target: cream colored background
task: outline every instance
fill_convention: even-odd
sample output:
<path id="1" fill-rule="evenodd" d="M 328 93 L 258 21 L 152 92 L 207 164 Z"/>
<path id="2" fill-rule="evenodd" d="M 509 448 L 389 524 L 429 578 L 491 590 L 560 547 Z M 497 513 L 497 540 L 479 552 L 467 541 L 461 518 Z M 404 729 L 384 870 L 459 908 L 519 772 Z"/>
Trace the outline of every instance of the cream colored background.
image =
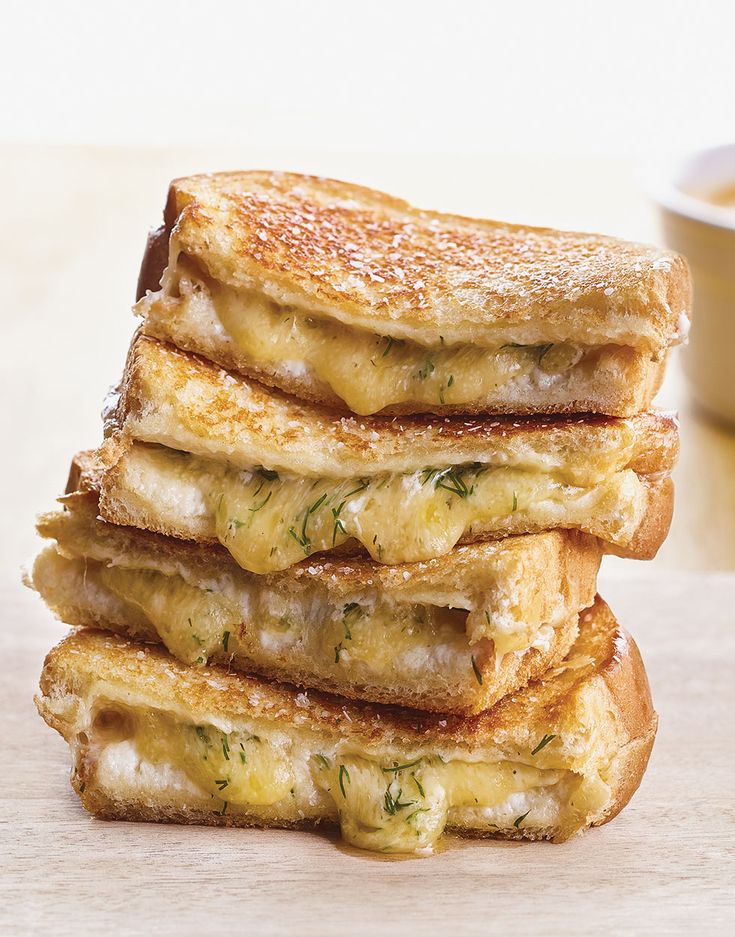
<path id="1" fill-rule="evenodd" d="M 606 560 L 600 589 L 643 649 L 662 722 L 649 773 L 631 805 L 614 824 L 557 848 L 456 842 L 427 862 L 385 862 L 345 853 L 329 838 L 292 833 L 230 832 L 99 823 L 85 816 L 69 789 L 66 746 L 35 717 L 31 701 L 44 653 L 64 630 L 19 583 L 19 566 L 36 550 L 32 517 L 61 491 L 72 452 L 98 442 L 100 399 L 119 374 L 133 325 L 129 310 L 146 229 L 157 222 L 171 176 L 210 169 L 263 166 L 321 172 L 384 188 L 428 207 L 656 240 L 656 218 L 638 183 L 639 167 L 663 153 L 722 141 L 732 134 L 734 5 L 728 2 L 507 3 L 347 2 L 130 3 L 8 3 L 3 6 L 4 46 L 0 61 L 2 206 L 0 280 L 3 351 L 0 381 L 4 525 L 0 546 L 0 594 L 8 640 L 0 696 L 4 722 L 0 785 L 0 933 L 57 935 L 226 933 L 340 935 L 409 933 L 508 934 L 723 933 L 732 932 L 732 716 L 735 608 L 735 438 L 693 413 L 675 359 L 660 402 L 682 411 L 682 458 L 677 471 L 677 508 L 670 538 L 652 564 Z"/>

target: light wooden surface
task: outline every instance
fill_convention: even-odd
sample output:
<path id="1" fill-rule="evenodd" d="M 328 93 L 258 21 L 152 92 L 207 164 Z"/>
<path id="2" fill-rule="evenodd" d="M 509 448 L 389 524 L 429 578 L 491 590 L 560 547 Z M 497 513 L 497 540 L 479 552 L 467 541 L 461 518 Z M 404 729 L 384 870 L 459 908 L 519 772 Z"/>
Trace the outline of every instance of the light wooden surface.
<path id="1" fill-rule="evenodd" d="M 651 768 L 630 808 L 611 826 L 559 847 L 456 842 L 434 858 L 418 861 L 381 861 L 342 851 L 333 838 L 305 834 L 214 831 L 105 824 L 86 818 L 68 787 L 66 747 L 35 715 L 31 701 L 44 653 L 63 630 L 19 583 L 19 567 L 34 551 L 33 517 L 60 493 L 71 454 L 100 440 L 99 407 L 104 390 L 118 377 L 133 325 L 129 309 L 146 228 L 158 220 L 168 178 L 195 170 L 264 165 L 319 171 L 386 188 L 422 204 L 528 222 L 598 230 L 647 239 L 657 237 L 653 217 L 636 187 L 631 166 L 611 161 L 566 163 L 537 160 L 427 160 L 284 153 L 65 149 L 0 149 L 4 188 L 0 249 L 4 352 L 0 383 L 2 398 L 4 535 L 0 540 L 0 594 L 7 634 L 5 668 L 0 694 L 6 725 L 0 771 L 0 934 L 191 934 L 235 929 L 256 934 L 430 934 L 449 927 L 458 933 L 724 933 L 732 918 L 733 783 L 735 756 L 732 734 L 735 572 L 735 558 L 735 437 L 691 412 L 676 366 L 662 396 L 663 404 L 682 408 L 683 456 L 677 472 L 677 511 L 669 540 L 653 564 L 606 561 L 604 594 L 623 623 L 634 632 L 648 665 L 662 725 Z"/>
<path id="2" fill-rule="evenodd" d="M 735 827 L 732 803 L 735 762 L 732 726 L 733 696 L 732 663 L 735 652 L 735 575 L 658 573 L 628 582 L 617 578 L 601 590 L 619 616 L 635 634 L 645 658 L 661 723 L 648 773 L 629 807 L 611 824 L 563 844 L 502 844 L 455 840 L 433 858 L 390 861 L 342 850 L 333 836 L 309 833 L 209 830 L 92 821 L 82 810 L 69 785 L 67 746 L 34 715 L 30 697 L 45 650 L 61 632 L 31 593 L 15 596 L 8 614 L 16 636 L 6 655 L 4 685 L 6 724 L 0 809 L 4 818 L 0 933 L 56 935 L 145 934 L 185 936 L 202 933 L 297 934 L 312 937 L 442 933 L 523 935 L 724 934 L 735 922 L 732 885 Z"/>

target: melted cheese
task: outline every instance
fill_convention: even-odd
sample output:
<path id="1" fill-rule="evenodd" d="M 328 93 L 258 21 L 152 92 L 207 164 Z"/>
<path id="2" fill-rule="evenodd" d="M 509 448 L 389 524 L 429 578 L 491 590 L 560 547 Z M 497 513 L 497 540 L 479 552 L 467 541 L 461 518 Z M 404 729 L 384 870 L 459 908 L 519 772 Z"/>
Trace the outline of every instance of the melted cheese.
<path id="1" fill-rule="evenodd" d="M 373 597 L 334 605 L 318 590 L 293 593 L 256 585 L 243 593 L 226 595 L 190 585 L 177 575 L 110 566 L 84 559 L 84 588 L 103 586 L 144 615 L 172 655 L 188 663 L 205 664 L 213 654 L 219 659 L 238 655 L 270 668 L 283 666 L 347 684 L 365 682 L 388 688 L 404 685 L 407 679 L 430 689 L 433 684 L 476 690 L 485 661 L 507 652 L 509 644 L 516 645 L 524 633 L 500 633 L 495 650 L 486 640 L 470 646 L 466 631 L 467 611 Z M 523 646 L 528 647 L 539 631 Z"/>
<path id="2" fill-rule="evenodd" d="M 238 628 L 241 621 L 241 613 L 235 604 L 222 595 L 191 586 L 178 576 L 167 576 L 152 570 L 139 570 L 93 564 L 92 573 L 110 591 L 142 612 L 154 627 L 171 654 L 188 663 L 204 663 L 214 647 L 223 641 L 228 642 L 226 637 Z"/>
<path id="3" fill-rule="evenodd" d="M 243 811 L 258 816 L 264 806 L 272 807 L 276 817 L 338 819 L 344 839 L 357 847 L 385 852 L 406 853 L 430 851 L 447 826 L 484 831 L 558 827 L 568 834 L 600 812 L 609 798 L 609 787 L 596 775 L 584 778 L 562 768 L 542 768 L 516 761 L 470 761 L 460 756 L 445 759 L 429 751 L 407 760 L 398 753 L 382 758 L 359 751 L 340 752 L 333 742 L 310 736 L 225 731 L 211 724 L 192 725 L 167 711 L 129 707 L 101 698 L 93 708 L 89 747 L 108 784 L 115 785 L 114 754 L 124 748 L 127 780 L 153 776 L 157 767 L 164 792 L 211 802 L 214 813 Z"/>
<path id="4" fill-rule="evenodd" d="M 158 303 L 164 316 L 166 304 L 176 304 L 180 315 L 189 313 L 218 323 L 240 352 L 256 364 L 274 365 L 295 373 L 311 372 L 358 414 L 371 414 L 393 404 L 459 405 L 486 400 L 500 385 L 529 376 L 549 382 L 566 374 L 596 351 L 569 344 L 522 346 L 516 345 L 488 348 L 473 345 L 429 346 L 379 335 L 326 318 L 316 318 L 294 307 L 279 305 L 257 292 L 240 292 L 197 274 L 187 266 L 186 258 L 181 258 L 165 275 L 164 290 L 141 301 L 141 309 Z"/>
<path id="5" fill-rule="evenodd" d="M 632 470 L 616 471 L 597 485 L 582 487 L 564 483 L 552 473 L 507 466 L 460 466 L 403 474 L 384 474 L 352 479 L 332 479 L 282 475 L 260 470 L 242 471 L 219 462 L 166 449 L 137 446 L 131 456 L 136 462 L 125 485 L 136 486 L 135 496 L 148 516 L 159 516 L 167 511 L 176 516 L 195 507 L 210 532 L 226 547 L 241 567 L 259 574 L 287 568 L 313 553 L 329 550 L 353 538 L 361 543 L 377 562 L 395 564 L 425 560 L 447 554 L 464 535 L 509 532 L 515 520 L 540 528 L 572 527 L 625 544 L 640 522 L 646 502 L 643 484 Z"/>

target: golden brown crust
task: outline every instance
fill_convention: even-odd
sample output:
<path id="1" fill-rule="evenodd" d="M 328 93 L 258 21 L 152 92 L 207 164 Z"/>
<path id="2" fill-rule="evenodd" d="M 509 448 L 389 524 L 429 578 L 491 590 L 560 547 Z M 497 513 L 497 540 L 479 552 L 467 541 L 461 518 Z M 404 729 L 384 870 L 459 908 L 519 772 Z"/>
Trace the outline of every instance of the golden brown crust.
<path id="1" fill-rule="evenodd" d="M 417 471 L 433 464 L 448 465 L 489 461 L 488 454 L 513 465 L 529 450 L 549 464 L 566 468 L 594 466 L 599 458 L 610 455 L 621 468 L 628 467 L 642 474 L 670 471 L 678 450 L 677 423 L 671 414 L 645 411 L 625 420 L 595 415 L 474 418 L 470 417 L 347 417 L 324 408 L 302 403 L 244 377 L 227 374 L 210 363 L 145 337 L 139 337 L 131 347 L 116 414 L 116 424 L 128 435 L 144 441 L 164 444 L 205 456 L 218 457 L 247 468 L 257 464 L 278 470 L 335 477 L 390 471 Z"/>
<path id="2" fill-rule="evenodd" d="M 684 259 L 672 253 L 603 236 L 526 227 L 419 210 L 382 193 L 329 179 L 270 172 L 238 172 L 176 179 L 171 186 L 164 220 L 179 249 L 204 266 L 211 277 L 235 288 L 258 288 L 307 309 L 399 338 L 409 329 L 414 337 L 443 335 L 451 341 L 471 334 L 522 342 L 543 330 L 541 341 L 574 341 L 585 335 L 597 343 L 611 342 L 656 351 L 679 339 L 678 318 L 690 305 L 690 279 Z M 146 287 L 156 278 L 151 270 L 144 276 Z"/>
<path id="3" fill-rule="evenodd" d="M 653 359 L 649 354 L 617 346 L 608 346 L 601 362 L 590 374 L 590 369 L 572 370 L 549 387 L 529 380 L 502 383 L 491 390 L 488 396 L 455 405 L 448 403 L 397 403 L 378 410 L 380 416 L 400 416 L 421 413 L 443 416 L 513 415 L 595 413 L 619 417 L 633 416 L 649 407 L 663 380 L 668 356 L 664 351 Z M 284 392 L 305 402 L 343 412 L 350 412 L 344 400 L 308 368 L 294 369 L 251 357 L 220 330 L 208 330 L 186 310 L 174 315 L 170 309 L 153 306 L 147 310 L 141 330 L 143 334 L 205 358 L 222 367 Z"/>
<path id="4" fill-rule="evenodd" d="M 72 782 L 87 808 L 101 817 L 229 825 L 294 826 L 294 818 L 266 809 L 230 813 L 191 809 L 186 800 L 164 784 L 153 790 L 138 780 L 138 789 L 127 784 L 120 796 L 100 783 L 89 741 L 78 736 L 78 706 L 88 706 L 100 691 L 105 698 L 120 691 L 129 705 L 159 707 L 182 714 L 195 724 L 223 720 L 234 727 L 242 717 L 295 732 L 315 732 L 321 740 L 338 737 L 349 745 L 384 754 L 389 751 L 418 755 L 428 751 L 462 759 L 462 751 L 478 756 L 492 752 L 494 758 L 531 759 L 532 764 L 595 775 L 600 771 L 611 789 L 606 803 L 587 819 L 596 825 L 608 821 L 625 805 L 641 780 L 657 725 L 642 664 L 632 639 L 618 626 L 608 608 L 599 598 L 582 620 L 580 634 L 564 663 L 541 680 L 508 697 L 489 711 L 472 717 L 430 715 L 381 706 L 352 704 L 316 693 L 298 693 L 213 667 L 201 672 L 182 667 L 166 655 L 99 632 L 79 632 L 70 636 L 49 653 L 43 669 L 38 707 L 46 721 L 72 743 L 77 754 Z M 564 830 L 547 829 L 499 830 L 502 837 L 563 838 Z M 321 811 L 317 810 L 297 825 L 315 823 Z M 462 830 L 462 835 L 494 835 L 488 831 Z M 551 742 L 538 746 L 551 733 Z"/>
<path id="5" fill-rule="evenodd" d="M 158 503 L 153 504 L 141 497 L 135 487 L 136 466 L 141 453 L 141 444 L 135 443 L 129 448 L 115 443 L 99 453 L 100 462 L 108 466 L 101 474 L 99 505 L 101 516 L 110 523 L 146 529 L 179 540 L 192 540 L 202 544 L 213 545 L 217 542 L 211 519 L 206 515 L 195 516 L 173 508 L 169 509 Z M 617 522 L 617 511 L 591 510 L 582 523 L 561 511 L 553 523 L 555 529 L 583 529 L 603 541 L 607 552 L 630 558 L 645 560 L 653 558 L 664 541 L 670 525 L 673 509 L 673 484 L 668 476 L 643 477 L 645 500 L 639 525 L 629 539 L 621 537 Z M 525 511 L 517 511 L 503 517 L 495 517 L 473 525 L 472 531 L 461 535 L 458 546 L 544 532 L 551 526 L 542 515 L 536 516 L 532 507 Z M 329 556 L 340 557 L 345 554 L 366 555 L 367 551 L 357 540 L 351 539 L 323 554 L 312 554 L 309 559 L 321 562 Z M 624 510 L 626 505 L 620 504 L 618 510 Z"/>
<path id="6" fill-rule="evenodd" d="M 495 704 L 508 693 L 515 692 L 560 663 L 576 639 L 579 619 L 576 614 L 554 628 L 545 648 L 532 648 L 523 655 L 508 654 L 497 667 L 491 654 L 477 666 L 483 680 L 482 686 L 475 681 L 456 686 L 449 677 L 441 681 L 441 671 L 426 674 L 425 685 L 408 676 L 390 685 L 355 680 L 351 674 L 343 670 L 333 676 L 298 667 L 291 663 L 274 665 L 238 649 L 231 654 L 218 647 L 209 657 L 209 664 L 224 667 L 231 671 L 253 675 L 279 683 L 342 696 L 357 703 L 368 702 L 461 716 L 476 714 Z M 156 629 L 141 616 L 136 616 L 125 603 L 117 602 L 112 594 L 103 590 L 84 590 L 81 576 L 67 569 L 67 582 L 53 576 L 59 566 L 52 570 L 47 557 L 41 554 L 34 565 L 33 586 L 58 618 L 72 627 L 106 631 L 134 641 L 159 645 L 161 641 Z"/>
<path id="7" fill-rule="evenodd" d="M 206 721 L 203 714 L 226 713 L 234 721 L 241 717 L 272 720 L 285 726 L 329 733 L 342 738 L 410 749 L 419 744 L 441 750 L 454 745 L 476 751 L 501 741 L 530 750 L 542 735 L 556 730 L 561 735 L 573 734 L 591 719 L 615 753 L 639 734 L 636 730 L 649 724 L 654 715 L 649 695 L 636 700 L 626 691 L 616 692 L 619 681 L 629 687 L 631 679 L 646 680 L 634 641 L 617 623 L 606 604 L 598 597 L 593 608 L 581 617 L 579 635 L 567 657 L 580 665 L 558 667 L 523 690 L 508 696 L 491 709 L 471 717 L 425 713 L 377 704 L 354 704 L 313 691 L 300 694 L 297 700 L 292 689 L 214 667 L 195 669 L 180 664 L 164 652 L 149 646 L 141 656 L 140 645 L 97 631 L 78 631 L 66 637 L 46 658 L 40 686 L 44 698 L 59 692 L 83 695 L 94 680 L 144 687 L 149 704 L 184 709 L 196 720 Z M 554 746 L 546 746 L 535 762 L 542 767 L 553 763 Z M 596 707 L 604 701 L 604 709 L 593 712 L 589 704 L 592 696 Z M 629 705 L 636 707 L 633 717 L 626 713 Z"/>
<path id="8" fill-rule="evenodd" d="M 539 604 L 541 620 L 550 617 L 556 604 L 551 597 L 563 593 L 571 611 L 580 596 L 594 597 L 592 587 L 600 563 L 601 547 L 597 539 L 576 531 L 550 531 L 477 543 L 456 548 L 445 556 L 420 562 L 391 565 L 378 564 L 363 553 L 316 554 L 287 569 L 258 576 L 243 570 L 220 544 L 202 544 L 170 538 L 143 529 L 106 522 L 98 514 L 98 494 L 91 475 L 85 475 L 86 489 L 70 493 L 60 499 L 65 509 L 40 515 L 36 527 L 41 536 L 58 541 L 73 554 L 82 555 L 90 540 L 109 544 L 108 555 L 151 566 L 152 557 L 162 569 L 185 568 L 189 580 L 227 574 L 245 582 L 256 581 L 271 585 L 309 581 L 318 582 L 339 600 L 362 589 L 375 589 L 406 601 L 419 601 L 419 595 L 429 592 L 441 593 L 444 582 L 448 593 L 477 593 L 518 570 L 524 581 L 524 592 L 513 597 L 525 618 L 532 614 L 531 604 Z M 89 452 L 74 457 L 77 464 L 93 465 Z"/>
<path id="9" fill-rule="evenodd" d="M 595 539 L 571 532 L 551 532 L 455 549 L 445 559 L 383 567 L 359 556 L 336 561 L 313 559 L 278 573 L 258 577 L 241 569 L 222 547 L 205 547 L 107 523 L 97 518 L 97 501 L 92 491 L 64 497 L 65 510 L 40 516 L 37 527 L 40 535 L 57 540 L 58 547 L 47 547 L 35 561 L 31 583 L 58 617 L 70 625 L 99 628 L 142 641 L 160 643 L 158 632 L 138 609 L 120 600 L 94 575 L 97 563 L 179 576 L 190 585 L 202 587 L 228 580 L 229 588 L 252 597 L 266 588 L 275 588 L 278 594 L 292 594 L 308 609 L 322 595 L 338 610 L 348 601 L 372 600 L 375 595 L 398 601 L 472 608 L 479 605 L 518 622 L 519 627 L 554 625 L 549 643 L 521 655 L 507 654 L 499 665 L 483 641 L 475 653 L 483 684 L 479 685 L 468 668 L 468 680 L 461 684 L 437 663 L 434 671 L 382 685 L 358 680 L 347 667 L 330 677 L 286 659 L 270 663 L 272 655 L 251 656 L 237 644 L 234 655 L 217 646 L 209 661 L 273 679 L 341 694 L 349 698 L 396 704 L 434 711 L 467 713 L 480 711 L 557 664 L 576 638 L 578 611 L 593 600 L 601 550 Z M 249 632 L 253 626 L 244 619 L 240 629 Z M 478 627 L 471 640 L 481 640 L 482 630 Z"/>

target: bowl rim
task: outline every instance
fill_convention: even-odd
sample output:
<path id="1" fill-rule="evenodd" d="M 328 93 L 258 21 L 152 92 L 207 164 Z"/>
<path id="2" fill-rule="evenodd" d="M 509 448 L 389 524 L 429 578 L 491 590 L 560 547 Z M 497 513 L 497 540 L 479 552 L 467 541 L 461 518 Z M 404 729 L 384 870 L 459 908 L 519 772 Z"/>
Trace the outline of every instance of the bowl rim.
<path id="1" fill-rule="evenodd" d="M 720 153 L 730 157 L 732 168 L 732 181 L 735 186 L 735 142 L 691 151 L 648 170 L 646 174 L 646 188 L 651 198 L 662 208 L 671 213 L 729 231 L 735 231 L 735 210 L 714 204 L 682 190 L 680 179 L 687 168 L 691 169 L 694 163 L 706 157 Z"/>

